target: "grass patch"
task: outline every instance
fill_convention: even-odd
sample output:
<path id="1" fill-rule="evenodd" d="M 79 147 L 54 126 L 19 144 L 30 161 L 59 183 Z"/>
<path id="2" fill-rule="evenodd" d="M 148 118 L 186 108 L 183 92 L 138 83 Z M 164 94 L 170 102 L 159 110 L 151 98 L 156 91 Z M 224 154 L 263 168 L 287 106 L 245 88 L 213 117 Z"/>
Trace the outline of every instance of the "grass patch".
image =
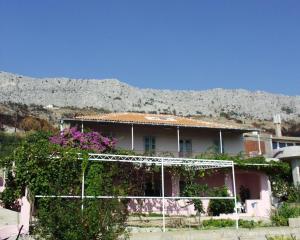
<path id="1" fill-rule="evenodd" d="M 235 220 L 227 219 L 211 219 L 207 220 L 203 220 L 202 222 L 202 225 L 205 229 L 218 228 L 235 227 L 236 222 Z M 240 219 L 239 222 L 239 227 L 242 228 L 246 228 L 251 229 L 259 227 L 267 227 L 271 225 L 264 223 L 261 221 L 246 220 Z"/>
<path id="2" fill-rule="evenodd" d="M 288 236 L 282 235 L 277 235 L 273 236 L 266 236 L 266 239 L 269 240 L 295 240 L 297 239 L 296 236 L 292 235 Z"/>

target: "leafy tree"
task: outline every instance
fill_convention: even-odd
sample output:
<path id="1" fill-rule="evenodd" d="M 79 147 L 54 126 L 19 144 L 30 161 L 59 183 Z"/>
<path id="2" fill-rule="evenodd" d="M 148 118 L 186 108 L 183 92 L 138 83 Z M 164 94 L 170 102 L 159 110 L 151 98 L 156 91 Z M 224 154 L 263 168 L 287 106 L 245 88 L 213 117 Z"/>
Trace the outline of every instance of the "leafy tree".
<path id="1" fill-rule="evenodd" d="M 195 197 L 203 196 L 203 194 L 205 191 L 206 193 L 208 188 L 207 185 L 203 185 L 192 183 L 190 183 L 185 189 L 185 196 L 190 197 Z M 204 214 L 205 212 L 201 199 L 194 199 L 190 202 L 194 204 L 194 208 L 198 215 L 199 219 L 199 225 L 201 222 L 201 214 Z"/>
<path id="2" fill-rule="evenodd" d="M 86 150 L 102 152 L 108 151 L 114 147 L 114 141 L 93 133 L 78 134 L 78 130 L 72 130 L 72 133 L 62 134 L 63 138 L 57 140 L 67 140 L 65 144 L 53 143 L 50 133 L 39 132 L 28 136 L 11 156 L 0 160 L 1 167 L 5 167 L 10 174 L 5 191 L 1 195 L 1 199 L 8 208 L 16 208 L 15 204 L 18 198 L 24 195 L 25 188 L 29 189 L 30 194 L 29 198 L 34 205 L 37 222 L 34 230 L 42 239 L 115 239 L 125 231 L 125 224 L 128 214 L 127 207 L 128 201 L 121 201 L 117 198 L 107 199 L 96 199 L 92 197 L 100 195 L 109 195 L 114 196 L 127 194 L 135 189 L 135 184 L 130 178 L 130 170 L 134 172 L 134 167 L 130 164 L 113 163 L 93 162 L 87 162 L 88 155 Z M 82 174 L 85 173 L 85 196 L 90 196 L 91 198 L 79 199 L 81 198 L 69 199 L 56 197 L 52 198 L 34 198 L 35 195 L 66 195 L 81 196 Z M 80 135 L 79 140 L 74 140 L 74 135 Z"/>
<path id="3" fill-rule="evenodd" d="M 200 197 L 207 196 L 208 192 L 208 186 L 205 184 L 201 184 L 197 183 L 196 179 L 199 178 L 204 177 L 204 172 L 196 169 L 190 168 L 186 169 L 181 167 L 177 167 L 171 170 L 178 175 L 182 174 L 182 176 L 185 180 L 184 189 L 182 189 L 182 192 L 183 196 L 190 197 Z M 188 200 L 188 204 L 193 204 L 194 206 L 195 211 L 196 211 L 199 218 L 199 225 L 201 222 L 201 214 L 205 213 L 201 199 L 193 199 L 189 201 Z"/>

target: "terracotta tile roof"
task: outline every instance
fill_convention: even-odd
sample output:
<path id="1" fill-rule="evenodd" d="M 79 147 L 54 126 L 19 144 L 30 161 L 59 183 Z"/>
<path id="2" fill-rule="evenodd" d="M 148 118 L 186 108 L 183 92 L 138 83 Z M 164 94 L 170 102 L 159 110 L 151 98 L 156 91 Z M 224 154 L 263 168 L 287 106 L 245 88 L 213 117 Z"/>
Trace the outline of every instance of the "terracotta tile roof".
<path id="1" fill-rule="evenodd" d="M 147 114 L 137 113 L 108 113 L 110 114 L 95 115 L 83 116 L 75 117 L 75 119 L 65 119 L 68 120 L 77 120 L 102 122 L 106 122 L 125 123 L 130 124 L 153 125 L 178 126 L 187 127 L 209 128 L 218 129 L 228 129 L 237 130 L 252 131 L 256 129 L 250 129 L 250 128 L 233 125 L 210 122 L 184 117 L 182 117 L 171 115 Z"/>

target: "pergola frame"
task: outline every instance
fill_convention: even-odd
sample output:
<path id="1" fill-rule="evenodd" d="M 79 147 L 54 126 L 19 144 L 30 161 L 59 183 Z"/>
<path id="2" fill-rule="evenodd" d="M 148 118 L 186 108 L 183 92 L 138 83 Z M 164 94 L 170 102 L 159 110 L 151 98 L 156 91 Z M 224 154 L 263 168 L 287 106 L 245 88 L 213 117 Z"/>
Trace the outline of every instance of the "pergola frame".
<path id="1" fill-rule="evenodd" d="M 81 195 L 62 195 L 58 196 L 54 195 L 36 195 L 35 198 L 61 198 L 86 199 L 111 199 L 115 198 L 120 199 L 162 199 L 163 230 L 165 233 L 165 199 L 171 199 L 175 200 L 184 199 L 182 200 L 191 199 L 199 199 L 203 200 L 216 199 L 234 200 L 235 208 L 235 213 L 236 227 L 238 230 L 238 223 L 237 204 L 236 195 L 235 172 L 234 165 L 233 161 L 221 160 L 199 159 L 182 158 L 164 157 L 140 156 L 122 155 L 106 154 L 102 154 L 90 153 L 88 159 L 89 161 L 106 162 L 113 162 L 134 163 L 150 165 L 154 165 L 161 166 L 161 179 L 162 195 L 161 197 L 155 196 L 89 196 L 84 194 L 85 176 L 83 172 L 82 178 Z M 231 168 L 232 172 L 233 196 L 231 197 L 184 197 L 180 196 L 170 197 L 166 197 L 164 192 L 165 188 L 164 183 L 164 167 L 168 167 L 171 166 L 179 166 L 194 167 L 195 170 L 202 169 L 208 169 Z M 82 210 L 84 207 L 82 203 Z M 80 156 L 79 159 L 83 159 Z"/>

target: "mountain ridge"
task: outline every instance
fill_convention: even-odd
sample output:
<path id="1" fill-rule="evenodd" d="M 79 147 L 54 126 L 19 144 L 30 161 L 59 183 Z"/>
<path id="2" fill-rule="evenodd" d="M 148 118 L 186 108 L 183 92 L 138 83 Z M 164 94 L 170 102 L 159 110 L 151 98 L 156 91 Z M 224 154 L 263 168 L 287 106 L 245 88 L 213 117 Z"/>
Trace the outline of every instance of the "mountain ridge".
<path id="1" fill-rule="evenodd" d="M 280 113 L 283 119 L 291 120 L 300 119 L 300 96 L 290 96 L 282 94 L 277 94 L 259 90 L 257 91 L 251 91 L 244 89 L 229 89 L 217 88 L 205 90 L 177 90 L 142 88 L 132 86 L 117 79 L 73 79 L 64 77 L 60 78 L 34 78 L 1 71 L 0 74 L 0 102 L 6 102 L 8 101 L 27 104 L 36 104 L 45 106 L 50 105 L 54 105 L 60 107 L 70 106 L 79 107 L 90 107 L 103 108 L 112 111 L 122 112 L 129 111 L 159 113 L 169 113 L 181 115 L 194 115 L 217 116 L 227 114 L 238 119 L 246 118 L 263 119 L 271 119 L 274 114 Z"/>

